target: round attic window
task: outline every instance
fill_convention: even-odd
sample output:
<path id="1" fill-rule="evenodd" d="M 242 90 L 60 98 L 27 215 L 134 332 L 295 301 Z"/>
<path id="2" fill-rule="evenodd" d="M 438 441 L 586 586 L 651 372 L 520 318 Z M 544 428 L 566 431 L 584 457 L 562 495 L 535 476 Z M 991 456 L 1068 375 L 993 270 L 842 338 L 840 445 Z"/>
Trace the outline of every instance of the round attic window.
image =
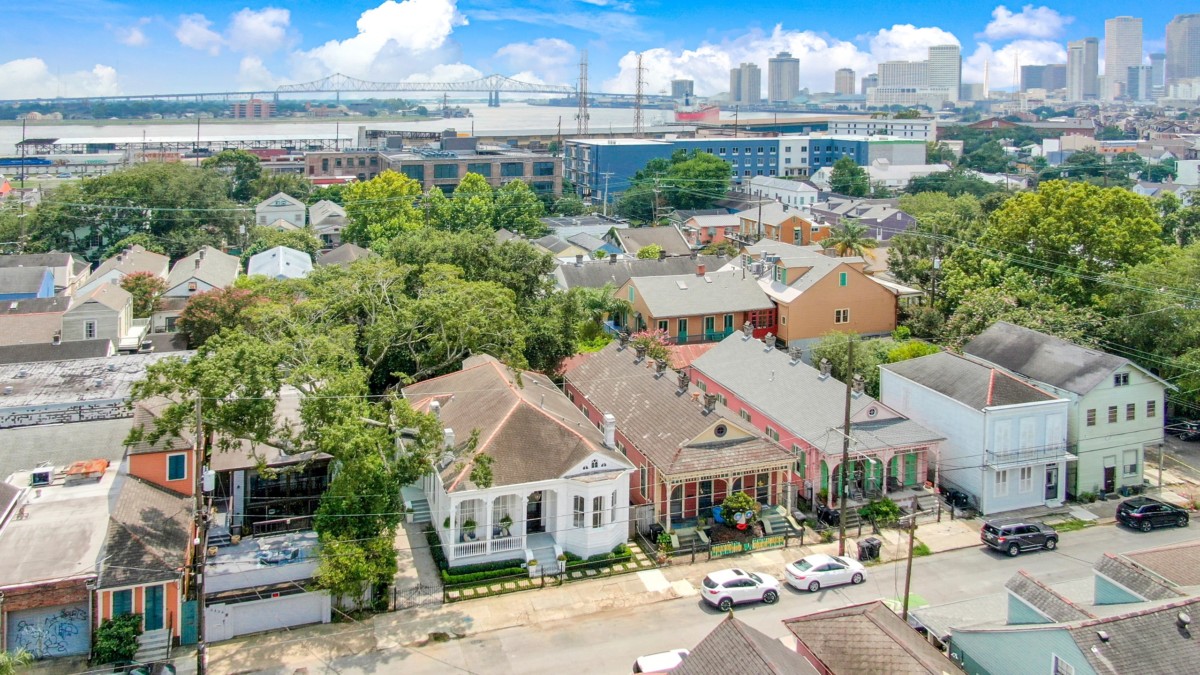
<path id="1" fill-rule="evenodd" d="M 727 426 L 724 424 L 719 424 L 714 427 L 714 434 L 719 438 L 725 436 L 728 430 Z"/>
<path id="2" fill-rule="evenodd" d="M 874 417 L 877 415 L 878 411 L 876 407 L 870 407 L 867 411 L 868 418 L 869 417 Z"/>

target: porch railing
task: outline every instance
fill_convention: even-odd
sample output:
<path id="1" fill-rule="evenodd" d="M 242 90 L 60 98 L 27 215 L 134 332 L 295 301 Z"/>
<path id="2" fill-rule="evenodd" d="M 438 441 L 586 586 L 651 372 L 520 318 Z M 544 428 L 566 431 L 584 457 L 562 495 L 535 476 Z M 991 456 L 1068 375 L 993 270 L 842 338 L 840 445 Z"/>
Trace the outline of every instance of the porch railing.
<path id="1" fill-rule="evenodd" d="M 294 517 L 260 521 L 252 523 L 252 530 L 253 536 L 262 536 L 272 534 L 312 529 L 312 516 L 298 516 Z"/>
<path id="2" fill-rule="evenodd" d="M 488 544 L 487 540 L 480 540 L 478 541 L 461 543 L 453 545 L 452 552 L 455 559 L 472 556 L 483 555 L 487 553 Z"/>
<path id="3" fill-rule="evenodd" d="M 515 535 L 513 536 L 479 540 L 471 542 L 464 542 L 455 544 L 450 547 L 453 559 L 457 559 L 474 556 L 478 556 L 501 552 L 524 550 L 526 539 L 524 535 Z"/>
<path id="4" fill-rule="evenodd" d="M 1001 465 L 1038 462 L 1060 458 L 1068 454 L 1068 448 L 1066 444 L 1053 444 L 1046 446 L 1023 448 L 1000 452 L 987 450 L 985 454 L 986 464 L 993 467 Z"/>

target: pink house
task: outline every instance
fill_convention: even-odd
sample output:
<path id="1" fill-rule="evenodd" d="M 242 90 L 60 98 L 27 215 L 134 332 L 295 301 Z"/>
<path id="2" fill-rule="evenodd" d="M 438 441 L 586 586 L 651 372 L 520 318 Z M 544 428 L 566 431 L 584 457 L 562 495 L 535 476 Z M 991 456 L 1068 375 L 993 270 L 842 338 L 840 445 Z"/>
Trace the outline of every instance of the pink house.
<path id="1" fill-rule="evenodd" d="M 681 229 L 685 238 L 693 246 L 701 246 L 728 241 L 731 235 L 737 234 L 740 224 L 740 220 L 736 214 L 721 214 L 719 215 L 695 215 L 683 222 Z"/>

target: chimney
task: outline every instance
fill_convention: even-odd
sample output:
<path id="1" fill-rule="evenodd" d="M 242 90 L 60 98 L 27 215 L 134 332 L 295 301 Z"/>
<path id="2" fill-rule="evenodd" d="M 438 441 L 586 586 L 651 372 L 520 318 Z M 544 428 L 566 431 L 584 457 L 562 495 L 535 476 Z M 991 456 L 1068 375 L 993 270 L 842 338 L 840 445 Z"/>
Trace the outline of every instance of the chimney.
<path id="1" fill-rule="evenodd" d="M 744 340 L 747 340 L 751 338 L 753 333 L 753 325 L 750 321 L 746 321 L 743 325 L 742 330 Z"/>
<path id="2" fill-rule="evenodd" d="M 824 380 L 829 378 L 831 374 L 832 363 L 826 358 L 822 358 L 819 364 L 820 375 L 819 379 Z"/>
<path id="3" fill-rule="evenodd" d="M 862 395 L 865 389 L 865 380 L 862 375 L 856 373 L 852 379 L 852 388 L 853 396 L 856 398 Z"/>
<path id="4" fill-rule="evenodd" d="M 610 413 L 603 414 L 602 428 L 605 446 L 611 449 L 616 449 L 616 444 L 615 436 L 616 428 L 616 420 L 614 415 Z"/>
<path id="5" fill-rule="evenodd" d="M 655 362 L 655 378 L 657 379 L 662 377 L 666 370 L 668 365 L 667 361 L 664 359 L 657 359 Z"/>
<path id="6" fill-rule="evenodd" d="M 617 257 L 616 254 L 611 253 L 607 256 L 608 262 L 611 265 L 615 265 L 617 261 Z"/>
<path id="7" fill-rule="evenodd" d="M 194 269 L 198 270 L 201 266 L 202 258 L 197 258 L 194 262 Z"/>
<path id="8" fill-rule="evenodd" d="M 665 250 L 660 250 L 659 252 L 658 259 L 661 261 L 665 259 L 666 255 L 666 254 Z"/>
<path id="9" fill-rule="evenodd" d="M 772 351 L 775 347 L 776 341 L 776 336 L 772 333 L 768 333 L 764 338 L 764 342 L 767 349 Z"/>
<path id="10" fill-rule="evenodd" d="M 686 392 L 689 382 L 689 377 L 686 371 L 680 369 L 677 373 L 678 392 L 681 394 Z"/>
<path id="11" fill-rule="evenodd" d="M 444 428 L 443 432 L 444 434 L 444 446 L 448 448 L 452 448 L 456 446 L 455 436 L 455 431 L 451 428 Z"/>
<path id="12" fill-rule="evenodd" d="M 803 349 L 798 346 L 790 346 L 788 350 L 791 365 L 795 365 L 801 361 Z"/>
<path id="13" fill-rule="evenodd" d="M 703 412 L 706 414 L 711 413 L 715 408 L 717 398 L 716 394 L 705 393 L 703 396 Z"/>
<path id="14" fill-rule="evenodd" d="M 583 262 L 583 254 L 576 254 L 575 257 L 575 265 L 578 266 L 582 266 Z"/>
<path id="15" fill-rule="evenodd" d="M 622 331 L 618 333 L 619 350 L 623 350 L 627 347 L 630 340 L 630 336 L 628 332 Z"/>
<path id="16" fill-rule="evenodd" d="M 56 346 L 61 344 L 62 339 L 61 334 L 61 330 L 56 330 L 52 337 L 52 345 Z"/>
<path id="17" fill-rule="evenodd" d="M 204 248 L 201 248 L 198 252 L 198 258 L 199 260 L 203 260 L 206 252 Z"/>
<path id="18" fill-rule="evenodd" d="M 435 400 L 430 403 L 430 412 L 436 417 L 440 418 L 441 406 L 441 402 Z"/>
<path id="19" fill-rule="evenodd" d="M 635 345 L 636 358 L 636 362 L 640 362 L 644 359 L 646 355 L 648 350 L 646 346 L 642 345 Z"/>
<path id="20" fill-rule="evenodd" d="M 697 264 L 696 268 L 696 272 L 697 276 L 701 277 L 705 276 L 706 272 L 706 265 L 702 263 L 701 264 Z"/>
<path id="21" fill-rule="evenodd" d="M 124 258 L 124 251 L 121 252 L 120 252 L 116 255 L 116 259 L 118 263 L 122 262 Z"/>

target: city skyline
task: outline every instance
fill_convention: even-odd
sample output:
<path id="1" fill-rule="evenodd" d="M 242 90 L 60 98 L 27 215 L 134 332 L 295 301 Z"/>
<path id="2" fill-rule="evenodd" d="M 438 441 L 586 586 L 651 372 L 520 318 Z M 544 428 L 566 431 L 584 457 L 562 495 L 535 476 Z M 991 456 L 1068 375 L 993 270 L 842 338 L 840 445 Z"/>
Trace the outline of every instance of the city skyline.
<path id="1" fill-rule="evenodd" d="M 902 6 L 871 2 L 849 9 L 825 7 L 732 18 L 726 5 L 661 0 L 653 4 L 616 0 L 498 2 L 478 0 L 373 0 L 343 3 L 334 8 L 306 1 L 290 3 L 287 9 L 265 4 L 217 1 L 201 5 L 165 5 L 152 1 L 49 0 L 11 14 L 0 30 L 0 40 L 10 47 L 0 59 L 0 98 L 273 89 L 278 84 L 316 79 L 335 72 L 373 80 L 455 81 L 498 73 L 533 82 L 575 84 L 581 50 L 589 51 L 591 91 L 633 92 L 637 52 L 643 52 L 649 93 L 669 93 L 672 78 L 693 79 L 696 95 L 707 96 L 727 91 L 730 69 L 744 62 L 757 64 L 766 77 L 770 58 L 785 50 L 799 60 L 799 86 L 814 91 L 832 91 L 835 70 L 846 67 L 866 77 L 883 61 L 924 60 L 931 45 L 958 44 L 962 54 L 962 83 L 981 82 L 985 62 L 990 62 L 992 89 L 1009 89 L 1017 85 L 1014 66 L 1066 62 L 1067 41 L 1090 37 L 1104 38 L 1105 20 L 1132 13 L 1115 2 L 1029 4 L 964 3 L 949 17 L 928 1 Z M 1164 52 L 1166 27 L 1178 10 L 1160 9 L 1135 13 L 1144 25 L 1144 52 Z M 877 16 L 876 25 L 863 25 L 862 16 Z"/>

